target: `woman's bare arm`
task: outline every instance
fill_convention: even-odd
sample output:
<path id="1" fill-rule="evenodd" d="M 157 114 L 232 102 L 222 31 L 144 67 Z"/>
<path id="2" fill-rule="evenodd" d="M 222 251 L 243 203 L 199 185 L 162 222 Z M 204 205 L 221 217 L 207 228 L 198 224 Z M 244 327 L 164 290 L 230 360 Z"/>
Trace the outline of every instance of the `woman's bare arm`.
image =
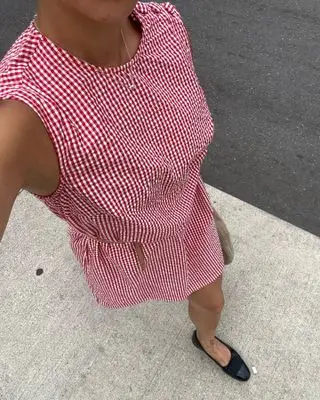
<path id="1" fill-rule="evenodd" d="M 5 101 L 0 103 L 0 241 L 4 233 L 14 202 L 21 188 L 43 195 L 50 194 L 56 189 L 59 179 L 59 170 L 57 158 L 52 144 L 44 127 L 40 120 L 32 110 L 22 103 L 15 101 Z"/>

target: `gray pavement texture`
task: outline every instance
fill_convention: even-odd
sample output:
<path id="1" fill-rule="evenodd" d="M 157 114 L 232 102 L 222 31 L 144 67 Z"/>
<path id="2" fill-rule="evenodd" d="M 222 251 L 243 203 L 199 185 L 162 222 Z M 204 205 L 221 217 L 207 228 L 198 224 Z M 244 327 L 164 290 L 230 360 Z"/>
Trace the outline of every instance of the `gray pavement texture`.
<path id="1" fill-rule="evenodd" d="M 206 182 L 315 234 L 320 235 L 320 84 L 320 0 L 201 0 L 174 0 L 184 17 L 192 38 L 195 62 L 202 84 L 206 91 L 209 104 L 216 121 L 216 140 L 210 149 L 202 171 Z M 0 58 L 28 22 L 35 10 L 35 0 L 0 0 Z"/>
<path id="2" fill-rule="evenodd" d="M 200 79 L 207 93 L 209 103 L 216 120 L 216 140 L 211 148 L 203 169 L 203 176 L 208 183 L 292 223 L 319 235 L 320 231 L 320 72 L 320 2 L 316 0 L 204 0 L 200 2 L 193 0 L 176 0 L 176 4 L 181 9 L 191 33 L 196 64 Z"/>
<path id="3" fill-rule="evenodd" d="M 76 262 L 69 248 L 64 224 L 45 209 L 42 204 L 29 195 L 23 194 L 19 197 L 0 249 L 0 400 L 7 400 L 189 400 L 320 400 L 319 370 L 320 316 L 319 312 L 320 296 L 320 239 L 218 190 L 208 187 L 208 191 L 232 232 L 236 253 L 235 262 L 226 269 L 224 284 L 226 305 L 218 335 L 240 350 L 251 367 L 256 366 L 258 373 L 246 384 L 237 383 L 226 376 L 208 359 L 191 345 L 192 326 L 187 317 L 186 303 L 163 303 L 151 302 L 126 310 L 107 310 L 97 305 L 86 285 L 81 268 Z M 36 275 L 37 267 L 45 270 L 41 276 Z"/>

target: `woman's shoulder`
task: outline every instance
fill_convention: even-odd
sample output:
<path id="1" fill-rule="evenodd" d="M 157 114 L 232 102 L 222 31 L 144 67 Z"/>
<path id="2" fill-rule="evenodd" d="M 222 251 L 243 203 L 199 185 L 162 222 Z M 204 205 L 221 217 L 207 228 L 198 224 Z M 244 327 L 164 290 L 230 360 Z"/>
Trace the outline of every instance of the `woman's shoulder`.
<path id="1" fill-rule="evenodd" d="M 155 3 L 157 2 L 138 2 L 136 8 L 137 11 L 143 14 L 148 14 L 152 17 L 159 18 L 159 16 L 161 16 L 169 20 L 176 19 L 182 21 L 181 15 L 180 12 L 176 6 L 169 2 Z"/>
<path id="2" fill-rule="evenodd" d="M 169 2 L 159 3 L 153 2 L 143 3 L 138 1 L 136 10 L 140 15 L 142 20 L 147 28 L 149 34 L 148 41 L 148 46 L 152 51 L 154 53 L 156 49 L 164 51 L 170 51 L 171 54 L 173 49 L 184 52 L 188 51 L 190 47 L 190 41 L 188 31 L 185 25 L 181 14 L 177 7 Z"/>
<path id="3" fill-rule="evenodd" d="M 45 74 L 44 58 L 39 56 L 42 44 L 40 35 L 36 31 L 31 23 L 27 29 L 21 33 L 0 62 L 0 102 L 6 101 L 15 110 L 20 107 L 22 103 L 34 112 L 44 118 L 41 119 L 47 120 L 47 109 L 56 110 L 55 104 L 53 99 L 46 95 L 39 84 L 39 77 Z"/>
<path id="4" fill-rule="evenodd" d="M 19 36 L 9 49 L 3 58 L 0 62 L 0 100 L 19 100 L 25 102 L 30 105 L 37 102 L 41 103 L 43 100 L 37 86 L 35 77 L 38 72 L 39 74 L 40 69 L 36 60 L 41 41 L 39 36 L 30 24 L 28 28 L 24 31 Z"/>
<path id="5" fill-rule="evenodd" d="M 189 41 L 187 30 L 180 12 L 177 7 L 169 2 L 158 3 L 154 2 L 150 2 L 146 3 L 138 2 L 135 12 L 139 14 L 141 19 L 145 24 L 145 26 L 150 27 L 151 34 L 157 42 L 152 44 L 153 47 L 162 46 L 163 44 L 163 39 L 166 42 L 184 42 Z"/>
<path id="6" fill-rule="evenodd" d="M 152 11 L 158 13 L 162 11 L 165 11 L 171 14 L 174 14 L 178 12 L 176 6 L 169 2 L 160 2 L 162 3 L 154 2 L 140 2 L 140 0 L 137 4 L 137 7 L 139 7 L 143 10 L 148 11 Z"/>
<path id="7" fill-rule="evenodd" d="M 0 79 L 2 84 L 4 79 L 8 78 L 8 79 L 14 75 L 18 75 L 20 76 L 24 74 L 35 54 L 39 45 L 39 37 L 34 30 L 31 23 L 18 37 L 8 50 L 4 56 L 0 61 Z"/>

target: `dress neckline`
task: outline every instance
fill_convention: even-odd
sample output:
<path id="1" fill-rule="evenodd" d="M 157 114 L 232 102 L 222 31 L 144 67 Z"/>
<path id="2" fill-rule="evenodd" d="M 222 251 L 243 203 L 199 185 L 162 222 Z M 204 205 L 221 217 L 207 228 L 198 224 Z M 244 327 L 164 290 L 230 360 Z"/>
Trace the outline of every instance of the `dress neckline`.
<path id="1" fill-rule="evenodd" d="M 139 27 L 141 31 L 141 37 L 139 45 L 137 50 L 130 60 L 123 64 L 118 66 L 109 67 L 105 67 L 96 65 L 77 57 L 68 51 L 61 47 L 55 43 L 40 31 L 37 27 L 35 21 L 37 16 L 35 15 L 31 23 L 31 28 L 32 32 L 36 35 L 55 52 L 56 52 L 78 65 L 92 72 L 101 72 L 111 74 L 115 74 L 119 73 L 128 72 L 138 62 L 142 55 L 145 45 L 147 31 L 147 27 L 142 16 L 144 10 L 143 5 L 138 2 L 130 17 L 133 21 L 139 23 Z"/>

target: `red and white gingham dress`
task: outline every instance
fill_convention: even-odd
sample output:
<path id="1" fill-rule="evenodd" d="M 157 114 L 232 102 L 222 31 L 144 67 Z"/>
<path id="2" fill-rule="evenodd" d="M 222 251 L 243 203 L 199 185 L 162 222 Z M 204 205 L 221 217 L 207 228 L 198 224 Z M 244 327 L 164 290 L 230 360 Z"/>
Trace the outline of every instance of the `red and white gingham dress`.
<path id="1" fill-rule="evenodd" d="M 141 25 L 143 33 L 139 49 L 130 62 L 120 67 L 108 68 L 96 67 L 76 58 L 54 44 L 37 30 L 33 22 L 17 40 L 0 64 L 0 99 L 18 99 L 30 106 L 42 120 L 55 147 L 59 161 L 61 174 L 59 187 L 53 195 L 39 198 L 56 214 L 67 221 L 70 227 L 71 246 L 83 269 L 86 280 L 98 303 L 107 307 L 125 307 L 149 300 L 162 300 L 173 301 L 186 299 L 191 293 L 216 280 L 222 273 L 224 265 L 222 252 L 213 218 L 214 212 L 200 176 L 200 167 L 213 134 L 213 124 L 203 91 L 195 74 L 187 32 L 176 8 L 170 4 L 138 3 L 132 15 Z"/>

